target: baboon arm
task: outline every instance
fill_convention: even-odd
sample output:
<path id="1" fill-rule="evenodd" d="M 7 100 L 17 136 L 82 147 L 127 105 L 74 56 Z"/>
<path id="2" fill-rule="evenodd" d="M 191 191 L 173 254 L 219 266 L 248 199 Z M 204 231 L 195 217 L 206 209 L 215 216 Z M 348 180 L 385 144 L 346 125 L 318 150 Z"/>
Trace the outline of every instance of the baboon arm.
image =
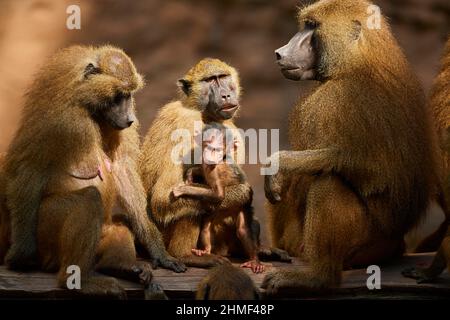
<path id="1" fill-rule="evenodd" d="M 337 160 L 340 154 L 338 148 L 324 148 L 320 149 L 299 151 L 282 151 L 272 156 L 272 161 L 278 161 L 280 171 L 287 173 L 313 173 L 321 171 L 329 172 L 338 165 Z"/>
<path id="2" fill-rule="evenodd" d="M 201 200 L 214 202 L 218 202 L 222 200 L 218 193 L 214 192 L 212 189 L 203 187 L 188 185 L 181 185 L 183 186 L 178 186 L 175 190 L 179 192 L 179 196 L 186 196 L 194 198 Z"/>
<path id="3" fill-rule="evenodd" d="M 285 176 L 295 174 L 312 174 L 320 172 L 329 172 L 334 169 L 338 168 L 340 162 L 339 158 L 342 153 L 336 148 L 325 148 L 321 149 L 317 149 L 300 151 L 281 151 L 276 153 L 271 156 L 270 170 L 275 172 L 271 174 L 266 174 L 264 186 L 265 190 L 265 194 L 270 203 L 274 204 L 281 201 L 281 195 L 284 183 L 283 182 Z"/>
<path id="4" fill-rule="evenodd" d="M 137 237 L 138 242 L 142 244 L 149 254 L 155 267 L 159 265 L 173 270 L 177 272 L 181 272 L 185 271 L 185 266 L 174 259 L 168 254 L 165 248 L 161 233 L 153 222 L 147 217 L 145 192 L 135 164 L 130 161 L 127 163 L 119 163 L 118 168 L 115 168 L 115 177 L 118 194 L 118 201 L 125 211 L 129 220 L 133 234 Z"/>
<path id="5" fill-rule="evenodd" d="M 217 209 L 222 210 L 232 208 L 241 207 L 246 204 L 251 203 L 253 195 L 253 191 L 251 187 L 248 183 L 242 183 L 244 184 L 239 184 L 225 187 L 225 198 L 220 204 Z"/>

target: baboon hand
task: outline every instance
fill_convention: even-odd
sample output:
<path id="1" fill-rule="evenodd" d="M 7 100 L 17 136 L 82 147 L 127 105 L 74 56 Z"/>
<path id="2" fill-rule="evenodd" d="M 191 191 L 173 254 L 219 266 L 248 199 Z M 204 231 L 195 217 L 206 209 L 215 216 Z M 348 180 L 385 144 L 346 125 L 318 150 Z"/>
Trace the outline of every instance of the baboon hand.
<path id="1" fill-rule="evenodd" d="M 177 273 L 186 272 L 187 268 L 182 262 L 175 258 L 167 254 L 166 256 L 161 257 L 153 258 L 151 262 L 153 268 L 157 268 L 160 267 L 171 270 Z"/>
<path id="2" fill-rule="evenodd" d="M 172 193 L 175 199 L 178 199 L 180 197 L 184 194 L 184 189 L 185 183 L 182 183 L 172 189 Z"/>
<path id="3" fill-rule="evenodd" d="M 279 172 L 274 175 L 266 175 L 265 178 L 264 186 L 265 194 L 266 198 L 268 199 L 270 203 L 275 204 L 281 201 L 281 190 L 282 180 L 281 173 Z"/>

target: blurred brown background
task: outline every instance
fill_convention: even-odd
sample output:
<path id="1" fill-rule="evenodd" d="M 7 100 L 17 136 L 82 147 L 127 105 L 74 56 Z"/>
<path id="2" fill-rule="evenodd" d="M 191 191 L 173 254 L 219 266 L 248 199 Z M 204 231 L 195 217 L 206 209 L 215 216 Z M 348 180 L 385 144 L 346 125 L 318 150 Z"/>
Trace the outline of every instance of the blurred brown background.
<path id="1" fill-rule="evenodd" d="M 205 56 L 217 57 L 226 61 L 239 70 L 244 90 L 241 115 L 237 123 L 242 128 L 280 128 L 280 148 L 287 148 L 287 119 L 289 111 L 299 97 L 307 93 L 310 85 L 288 81 L 282 77 L 274 61 L 274 50 L 286 43 L 296 31 L 296 7 L 303 2 L 296 0 L 138 0 L 0 0 L 0 152 L 6 150 L 18 123 L 24 91 L 33 74 L 45 58 L 57 49 L 74 43 L 91 44 L 112 44 L 123 48 L 133 59 L 140 73 L 144 74 L 149 85 L 137 96 L 138 111 L 142 127 L 141 133 L 145 134 L 159 107 L 176 97 L 176 82 L 192 65 Z M 439 66 L 439 58 L 450 27 L 450 2 L 446 0 L 380 0 L 376 2 L 391 21 L 393 30 L 417 74 L 428 92 Z M 257 214 L 263 223 L 263 238 L 267 241 L 263 208 L 264 196 L 262 186 L 263 179 L 259 174 L 259 166 L 249 165 L 245 168 L 255 189 L 255 205 Z M 81 7 L 81 30 L 66 30 L 66 7 L 75 3 Z M 412 245 L 422 235 L 433 229 L 442 218 L 439 210 L 434 210 L 425 224 L 409 238 Z"/>

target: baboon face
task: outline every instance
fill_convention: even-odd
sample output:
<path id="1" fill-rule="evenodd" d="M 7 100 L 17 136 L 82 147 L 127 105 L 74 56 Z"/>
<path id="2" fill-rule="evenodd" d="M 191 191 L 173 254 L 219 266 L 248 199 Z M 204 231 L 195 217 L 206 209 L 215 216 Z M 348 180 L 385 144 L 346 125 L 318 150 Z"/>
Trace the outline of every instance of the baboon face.
<path id="1" fill-rule="evenodd" d="M 219 164 L 224 162 L 230 154 L 234 153 L 235 149 L 238 147 L 238 143 L 231 133 L 224 129 L 220 129 L 216 127 L 210 127 L 206 126 L 204 129 L 202 145 L 203 153 L 203 160 L 205 164 Z"/>
<path id="2" fill-rule="evenodd" d="M 193 67 L 184 78 L 179 80 L 179 85 L 183 93 L 194 107 L 202 111 L 203 114 L 214 121 L 221 121 L 231 119 L 239 108 L 239 82 L 236 70 L 219 60 L 215 59 L 206 58 Z"/>
<path id="3" fill-rule="evenodd" d="M 136 120 L 133 93 L 142 86 L 142 81 L 130 60 L 125 54 L 116 50 L 105 50 L 91 59 L 84 68 L 83 77 L 79 89 L 81 102 L 90 112 L 95 120 L 99 123 L 106 124 L 117 130 L 121 130 L 130 127 Z"/>
<path id="4" fill-rule="evenodd" d="M 200 92 L 198 103 L 199 101 L 199 106 L 211 119 L 220 121 L 232 118 L 239 107 L 239 100 L 236 83 L 235 84 L 231 75 L 224 73 L 217 73 L 208 76 L 200 80 L 196 88 Z M 183 90 L 187 95 L 191 94 L 190 90 L 193 87 L 183 79 L 181 81 Z"/>
<path id="5" fill-rule="evenodd" d="M 216 74 L 207 78 L 202 81 L 202 92 L 204 92 L 206 98 L 206 92 L 208 92 L 207 97 L 208 97 L 207 101 L 205 100 L 204 106 L 205 110 L 211 118 L 219 120 L 231 119 L 238 108 L 239 104 L 236 87 L 230 74 Z"/>
<path id="6" fill-rule="evenodd" d="M 114 129 L 121 130 L 130 127 L 136 119 L 136 117 L 132 105 L 132 98 L 130 94 L 117 93 L 113 99 L 111 103 L 105 107 L 99 110 L 100 116 L 103 119 Z"/>
<path id="7" fill-rule="evenodd" d="M 283 75 L 288 79 L 296 81 L 303 80 L 312 80 L 316 78 L 316 68 L 318 55 L 317 52 L 318 50 L 315 39 L 315 32 L 316 26 L 311 22 L 305 24 L 305 28 L 297 33 L 286 45 L 276 50 L 275 51 L 277 62 Z"/>

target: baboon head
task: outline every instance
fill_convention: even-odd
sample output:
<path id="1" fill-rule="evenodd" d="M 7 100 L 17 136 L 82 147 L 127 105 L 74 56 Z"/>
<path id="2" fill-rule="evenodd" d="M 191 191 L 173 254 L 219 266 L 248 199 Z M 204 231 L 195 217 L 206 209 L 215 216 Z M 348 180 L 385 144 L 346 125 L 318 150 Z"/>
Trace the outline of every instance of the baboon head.
<path id="1" fill-rule="evenodd" d="M 202 60 L 187 73 L 183 78 L 178 81 L 179 86 L 181 89 L 184 101 L 186 101 L 187 106 L 200 110 L 204 115 L 214 121 L 221 121 L 231 119 L 239 108 L 240 88 L 238 75 L 235 69 L 223 62 L 217 59 L 206 58 Z"/>
<path id="2" fill-rule="evenodd" d="M 371 27 L 368 22 L 371 17 L 370 11 L 373 6 L 370 2 L 363 0 L 322 0 L 300 10 L 298 15 L 299 27 L 299 32 L 284 46 L 275 51 L 277 62 L 284 76 L 292 80 L 324 80 L 343 73 L 355 71 L 367 62 L 365 56 L 370 55 L 374 56 L 379 53 L 380 47 L 392 47 L 382 43 L 391 41 L 391 35 L 388 27 L 381 15 L 379 21 L 380 25 Z M 370 48 L 371 52 L 367 52 L 366 48 Z"/>
<path id="3" fill-rule="evenodd" d="M 223 163 L 230 155 L 233 155 L 239 144 L 237 138 L 233 136 L 233 134 L 222 125 L 213 122 L 209 124 L 205 124 L 203 128 L 202 146 L 203 154 L 203 163 L 207 164 L 207 165 Z"/>
<path id="4" fill-rule="evenodd" d="M 74 95 L 75 103 L 80 104 L 88 110 L 92 116 L 97 122 L 111 126 L 113 129 L 120 130 L 130 127 L 136 120 L 133 93 L 143 87 L 143 81 L 141 76 L 137 73 L 135 68 L 129 57 L 122 50 L 107 46 L 105 47 L 88 49 L 85 55 L 80 57 L 80 62 L 76 65 L 79 76 L 76 83 L 76 94 Z"/>

